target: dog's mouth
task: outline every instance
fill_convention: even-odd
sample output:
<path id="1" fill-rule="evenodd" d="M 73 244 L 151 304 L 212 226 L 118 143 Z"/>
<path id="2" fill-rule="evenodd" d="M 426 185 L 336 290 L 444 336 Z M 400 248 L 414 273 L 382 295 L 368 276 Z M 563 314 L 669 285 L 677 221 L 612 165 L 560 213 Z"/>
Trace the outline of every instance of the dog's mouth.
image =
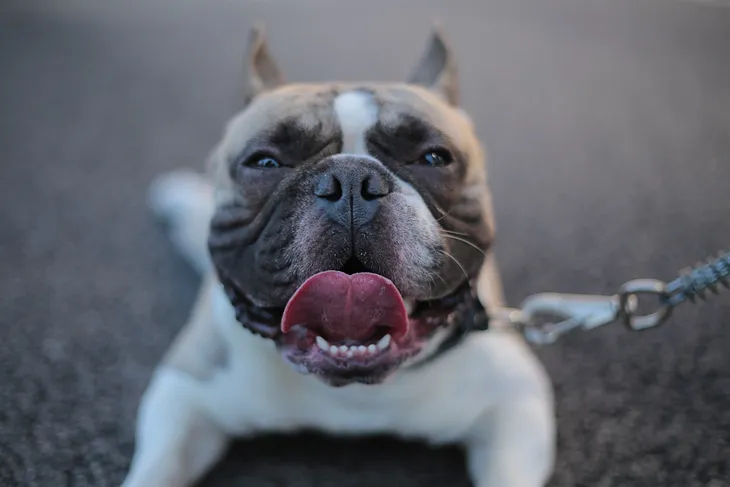
<path id="1" fill-rule="evenodd" d="M 328 378 L 331 382 L 348 381 L 372 382 L 394 365 L 409 333 L 409 320 L 404 301 L 394 284 L 385 277 L 369 272 L 360 272 L 349 274 L 339 271 L 325 271 L 312 276 L 303 283 L 290 299 L 283 313 L 281 327 L 288 350 L 286 354 L 289 361 Z"/>
<path id="2" fill-rule="evenodd" d="M 275 341 L 284 358 L 302 372 L 315 374 L 331 385 L 340 386 L 355 382 L 369 384 L 381 382 L 404 362 L 422 351 L 435 330 L 446 324 L 454 311 L 469 293 L 469 282 L 465 283 L 448 296 L 437 300 L 416 302 L 404 298 L 390 279 L 367 270 L 359 261 L 351 260 L 338 271 L 328 270 L 311 276 L 294 292 L 284 309 L 258 307 L 251 302 L 232 280 L 221 277 L 221 281 L 235 309 L 238 321 L 250 330 Z"/>

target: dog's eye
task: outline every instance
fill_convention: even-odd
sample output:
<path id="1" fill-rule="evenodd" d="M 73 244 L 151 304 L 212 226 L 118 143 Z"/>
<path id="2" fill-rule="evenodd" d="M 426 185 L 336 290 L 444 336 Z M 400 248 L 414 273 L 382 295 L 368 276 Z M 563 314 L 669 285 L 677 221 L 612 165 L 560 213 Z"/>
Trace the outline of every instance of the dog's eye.
<path id="1" fill-rule="evenodd" d="M 282 166 L 279 161 L 273 157 L 265 153 L 258 153 L 251 156 L 244 160 L 240 160 L 239 165 L 241 166 L 263 168 L 267 169 L 274 168 L 278 168 Z"/>
<path id="2" fill-rule="evenodd" d="M 450 152 L 444 149 L 436 149 L 434 150 L 430 150 L 423 154 L 419 160 L 419 163 L 426 165 L 437 167 L 444 166 L 449 164 L 453 161 L 453 157 Z"/>
<path id="3" fill-rule="evenodd" d="M 273 158 L 269 157 L 261 157 L 252 161 L 252 165 L 256 165 L 257 167 L 266 168 L 276 168 L 280 167 L 280 163 Z"/>

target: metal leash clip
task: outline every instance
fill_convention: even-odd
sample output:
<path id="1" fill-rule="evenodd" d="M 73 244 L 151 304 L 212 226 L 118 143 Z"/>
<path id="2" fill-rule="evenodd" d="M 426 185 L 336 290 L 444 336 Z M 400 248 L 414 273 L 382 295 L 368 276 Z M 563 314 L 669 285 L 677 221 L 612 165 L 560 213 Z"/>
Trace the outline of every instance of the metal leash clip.
<path id="1" fill-rule="evenodd" d="M 528 297 L 521 305 L 519 326 L 526 339 L 531 343 L 542 345 L 554 343 L 562 336 L 578 328 L 589 330 L 612 323 L 617 319 L 620 302 L 615 296 L 588 295 L 551 293 L 540 293 Z M 559 317 L 554 321 L 545 321 L 549 317 Z"/>
<path id="2" fill-rule="evenodd" d="M 621 320 L 631 331 L 640 331 L 656 327 L 666 322 L 675 306 L 686 301 L 695 302 L 697 298 L 704 300 L 708 290 L 717 295 L 720 286 L 730 288 L 730 254 L 725 253 L 703 265 L 690 269 L 669 284 L 655 279 L 640 279 L 629 281 L 622 286 L 617 294 L 611 296 L 552 293 L 540 293 L 528 297 L 518 309 L 506 308 L 500 316 L 522 332 L 528 342 L 538 345 L 552 344 L 567 333 L 579 328 L 590 330 Z M 647 313 L 639 310 L 647 307 L 652 311 Z"/>

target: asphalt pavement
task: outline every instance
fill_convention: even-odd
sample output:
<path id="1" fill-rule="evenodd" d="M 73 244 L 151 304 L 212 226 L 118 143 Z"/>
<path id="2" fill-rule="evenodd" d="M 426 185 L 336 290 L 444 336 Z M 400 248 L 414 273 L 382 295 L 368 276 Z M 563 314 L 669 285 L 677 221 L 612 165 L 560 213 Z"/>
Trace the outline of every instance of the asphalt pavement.
<path id="1" fill-rule="evenodd" d="M 673 278 L 678 270 L 730 245 L 730 8 L 726 2 L 679 2 L 667 0 L 357 1 L 314 0 L 94 2 L 89 0 L 5 2 L 0 10 L 0 486 L 116 486 L 132 458 L 135 409 L 152 371 L 188 314 L 199 280 L 174 252 L 144 204 L 147 185 L 160 172 L 179 167 L 200 167 L 227 118 L 241 106 L 243 51 L 249 26 L 258 19 L 267 23 L 271 46 L 289 80 L 402 80 L 422 53 L 433 17 L 441 18 L 461 66 L 463 102 L 487 148 L 497 216 L 497 250 L 508 300 L 514 306 L 533 291 L 612 293 L 626 280 L 638 277 Z M 619 326 L 574 335 L 537 352 L 553 378 L 558 402 L 560 456 L 551 486 L 640 486 L 715 487 L 730 486 L 730 292 L 704 304 L 683 306 L 663 328 L 636 335 Z M 312 434 L 241 442 L 205 482 L 209 486 L 355 487 L 468 486 L 462 455 L 456 448 L 436 449 L 386 438 L 341 440 Z"/>

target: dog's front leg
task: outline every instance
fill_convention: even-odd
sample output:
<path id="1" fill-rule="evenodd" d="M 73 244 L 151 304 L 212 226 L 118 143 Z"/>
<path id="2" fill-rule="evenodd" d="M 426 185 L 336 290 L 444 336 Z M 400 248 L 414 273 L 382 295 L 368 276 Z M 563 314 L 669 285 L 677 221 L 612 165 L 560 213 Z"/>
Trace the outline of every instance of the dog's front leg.
<path id="1" fill-rule="evenodd" d="M 136 437 L 136 448 L 129 473 L 122 487 L 180 487 L 192 485 L 205 474 L 224 452 L 227 442 L 227 435 L 209 419 L 199 402 L 199 394 L 195 379 L 171 368 L 162 367 L 157 372 L 143 398 L 139 408 Z"/>
<path id="2" fill-rule="evenodd" d="M 552 400 L 539 394 L 520 400 L 506 402 L 485 413 L 476 424 L 467 441 L 467 454 L 470 474 L 475 487 L 544 487 L 552 472 L 555 446 L 555 430 Z"/>
<path id="3" fill-rule="evenodd" d="M 223 455 L 227 442 L 227 435 L 210 417 L 203 401 L 206 397 L 208 382 L 215 373 L 224 351 L 213 324 L 214 316 L 212 301 L 215 279 L 210 274 L 203 282 L 194 308 L 188 322 L 157 369 L 142 399 L 138 410 L 136 433 L 136 447 L 130 471 L 122 487 L 180 487 L 192 485 Z"/>

